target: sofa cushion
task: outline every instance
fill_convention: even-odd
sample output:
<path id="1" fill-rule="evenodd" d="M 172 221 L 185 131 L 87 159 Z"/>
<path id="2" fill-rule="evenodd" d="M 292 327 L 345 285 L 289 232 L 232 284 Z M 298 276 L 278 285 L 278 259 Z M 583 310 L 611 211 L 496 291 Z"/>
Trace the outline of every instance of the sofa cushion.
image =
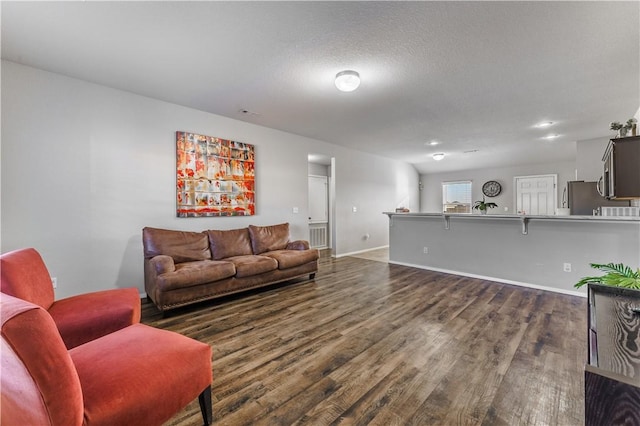
<path id="1" fill-rule="evenodd" d="M 286 250 L 308 250 L 310 247 L 309 242 L 305 240 L 298 240 L 290 242 L 286 245 Z"/>
<path id="2" fill-rule="evenodd" d="M 85 407 L 84 422 L 80 421 L 75 425 L 162 425 L 210 384 L 212 380 L 211 357 L 211 347 L 207 344 L 199 342 L 176 333 L 140 324 L 136 324 L 68 351 L 73 361 L 81 384 Z"/>
<path id="3" fill-rule="evenodd" d="M 260 254 L 269 251 L 285 249 L 289 240 L 289 223 L 284 223 L 282 224 L 267 226 L 259 226 L 249 225 L 248 229 L 254 254 Z"/>
<path id="4" fill-rule="evenodd" d="M 177 231 L 146 227 L 143 230 L 143 236 L 144 256 L 148 259 L 158 255 L 167 255 L 172 257 L 176 263 L 211 259 L 211 253 L 209 247 L 209 241 L 207 235 L 201 232 Z"/>
<path id="5" fill-rule="evenodd" d="M 0 379 L 2 411 L 0 421 L 4 425 L 83 425 L 83 400 L 81 383 L 71 358 L 52 318 L 45 310 L 26 301 L 3 294 L 0 300 L 0 308 L 2 324 L 1 338 L 2 363 Z"/>
<path id="6" fill-rule="evenodd" d="M 241 228 L 243 229 L 225 230 L 210 230 L 206 231 L 209 239 L 211 253 L 214 260 L 218 260 L 234 256 L 253 255 L 251 241 L 249 236 L 249 232 L 247 228 Z"/>
<path id="7" fill-rule="evenodd" d="M 141 304 L 138 289 L 134 288 L 123 288 L 98 291 L 73 296 L 56 301 L 49 309 L 49 313 L 54 320 L 66 347 L 70 349 L 139 322 L 141 315 Z"/>
<path id="8" fill-rule="evenodd" d="M 50 274 L 40 254 L 34 248 L 26 248 L 28 249 L 17 250 L 2 254 L 0 257 L 0 272 L 2 287 L 2 293 L 7 294 L 40 306 L 45 309 L 49 309 L 54 302 L 55 295 L 51 282 Z"/>
<path id="9" fill-rule="evenodd" d="M 175 271 L 162 274 L 157 277 L 158 286 L 164 291 L 180 288 L 189 287 L 212 282 L 235 276 L 236 270 L 233 262 L 208 260 L 203 261 L 185 262 L 176 265 Z"/>
<path id="10" fill-rule="evenodd" d="M 278 250 L 265 253 L 262 256 L 270 257 L 276 260 L 278 264 L 278 269 L 283 270 L 305 264 L 319 259 L 319 253 L 317 249 L 310 249 L 308 250 Z"/>
<path id="11" fill-rule="evenodd" d="M 270 257 L 253 255 L 249 255 L 247 256 L 237 256 L 224 259 L 231 262 L 235 265 L 236 273 L 236 278 L 239 278 L 257 275 L 278 269 L 278 264 L 276 260 Z"/>

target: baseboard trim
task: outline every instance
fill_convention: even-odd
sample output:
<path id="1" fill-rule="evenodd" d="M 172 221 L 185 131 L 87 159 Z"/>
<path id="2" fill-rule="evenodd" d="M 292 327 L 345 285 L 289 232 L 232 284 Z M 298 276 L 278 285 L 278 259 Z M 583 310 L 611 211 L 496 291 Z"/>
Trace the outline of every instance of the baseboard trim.
<path id="1" fill-rule="evenodd" d="M 472 278 L 487 280 L 507 284 L 530 288 L 558 293 L 586 298 L 588 293 L 577 291 L 560 289 L 552 287 L 544 286 L 523 282 L 475 274 L 464 272 L 426 266 L 401 262 L 389 261 L 390 264 L 412 267 L 421 269 L 450 274 L 464 276 Z"/>
<path id="2" fill-rule="evenodd" d="M 374 247 L 376 248 L 371 248 L 363 250 L 346 253 L 334 255 L 332 255 L 332 257 L 337 258 L 345 257 L 368 252 L 389 247 L 389 245 L 383 245 L 385 246 Z"/>

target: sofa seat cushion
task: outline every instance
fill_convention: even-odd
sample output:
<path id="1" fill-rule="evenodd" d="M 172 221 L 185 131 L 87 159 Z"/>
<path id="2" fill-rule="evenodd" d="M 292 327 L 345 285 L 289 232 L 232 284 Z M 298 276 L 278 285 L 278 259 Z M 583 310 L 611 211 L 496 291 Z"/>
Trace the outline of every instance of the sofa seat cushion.
<path id="1" fill-rule="evenodd" d="M 212 282 L 232 277 L 236 274 L 236 269 L 233 263 L 225 261 L 204 260 L 202 261 L 188 262 L 176 264 L 175 271 L 163 273 L 157 277 L 158 286 L 164 291 L 180 288 L 189 287 Z"/>
<path id="2" fill-rule="evenodd" d="M 278 264 L 276 260 L 270 257 L 253 255 L 249 255 L 247 256 L 236 256 L 224 259 L 235 264 L 236 274 L 236 278 L 239 278 L 257 275 L 278 269 Z"/>
<path id="3" fill-rule="evenodd" d="M 212 256 L 214 260 L 218 260 L 235 256 L 253 255 L 249 231 L 246 227 L 241 229 L 225 230 L 210 230 L 206 231 L 209 239 Z"/>
<path id="4" fill-rule="evenodd" d="M 282 270 L 291 268 L 305 264 L 319 259 L 319 253 L 317 249 L 311 249 L 307 250 L 278 250 L 265 253 L 262 256 L 270 257 L 276 260 L 278 264 L 278 269 Z"/>
<path id="5" fill-rule="evenodd" d="M 135 324 L 119 331 L 105 336 L 71 350 L 69 354 L 75 366 L 84 398 L 84 425 L 162 425 L 179 410 L 190 402 L 212 382 L 211 356 L 211 346 L 169 331 L 157 329 L 141 324 Z"/>

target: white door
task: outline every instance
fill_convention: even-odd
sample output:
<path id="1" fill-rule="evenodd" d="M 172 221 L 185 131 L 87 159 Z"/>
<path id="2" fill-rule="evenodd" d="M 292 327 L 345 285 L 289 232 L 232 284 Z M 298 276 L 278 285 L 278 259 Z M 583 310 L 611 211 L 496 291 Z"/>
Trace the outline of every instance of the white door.
<path id="1" fill-rule="evenodd" d="M 518 214 L 535 215 L 555 215 L 557 192 L 557 175 L 541 175 L 539 176 L 527 176 L 515 177 L 516 197 L 516 210 Z"/>
<path id="2" fill-rule="evenodd" d="M 320 248 L 328 247 L 328 180 L 326 176 L 315 176 L 309 175 L 308 182 L 309 191 L 308 195 L 309 203 L 309 231 L 310 235 L 309 240 L 311 247 Z"/>
<path id="3" fill-rule="evenodd" d="M 328 222 L 328 184 L 326 176 L 309 176 L 309 223 L 320 222 Z"/>

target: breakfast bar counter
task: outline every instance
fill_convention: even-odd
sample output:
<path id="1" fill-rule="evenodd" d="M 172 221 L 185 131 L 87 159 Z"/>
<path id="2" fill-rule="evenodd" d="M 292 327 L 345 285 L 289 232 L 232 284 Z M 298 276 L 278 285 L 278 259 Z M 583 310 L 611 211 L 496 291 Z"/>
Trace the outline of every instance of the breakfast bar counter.
<path id="1" fill-rule="evenodd" d="M 640 267 L 640 217 L 500 215 L 423 213 L 402 213 L 384 212 L 389 218 L 389 259 L 391 263 L 480 278 L 511 284 L 521 285 L 571 294 L 586 295 L 586 289 L 577 290 L 572 286 L 583 277 L 601 274 L 589 267 L 589 263 L 624 263 L 634 269 Z"/>

